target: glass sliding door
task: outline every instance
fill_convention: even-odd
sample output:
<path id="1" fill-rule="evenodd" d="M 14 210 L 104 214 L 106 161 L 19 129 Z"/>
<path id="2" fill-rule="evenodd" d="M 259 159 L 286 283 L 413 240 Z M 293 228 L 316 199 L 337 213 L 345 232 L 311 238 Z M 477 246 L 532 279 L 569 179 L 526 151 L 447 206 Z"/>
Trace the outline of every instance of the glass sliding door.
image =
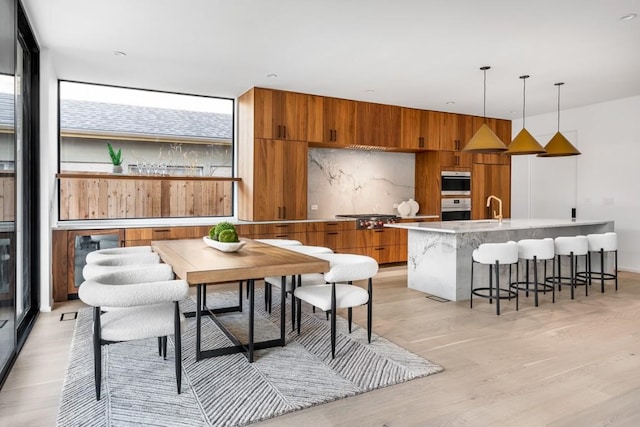
<path id="1" fill-rule="evenodd" d="M 16 4 L 14 0 L 0 0 L 0 184 L 0 385 L 4 381 L 11 362 L 16 352 L 17 346 L 15 315 L 15 210 L 13 206 L 15 198 L 15 63 L 16 29 Z"/>
<path id="2" fill-rule="evenodd" d="M 33 325 L 39 309 L 39 258 L 38 254 L 39 200 L 39 175 L 38 171 L 39 155 L 38 125 L 39 51 L 25 15 L 16 0 L 0 0 L 0 387 L 4 382 L 9 370 Z M 5 43 L 11 39 L 11 45 Z"/>

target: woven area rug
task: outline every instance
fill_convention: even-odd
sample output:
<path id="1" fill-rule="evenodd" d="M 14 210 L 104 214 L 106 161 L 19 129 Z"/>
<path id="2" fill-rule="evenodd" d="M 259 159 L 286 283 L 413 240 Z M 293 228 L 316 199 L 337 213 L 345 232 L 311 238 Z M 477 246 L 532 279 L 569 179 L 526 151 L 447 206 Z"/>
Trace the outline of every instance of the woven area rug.
<path id="1" fill-rule="evenodd" d="M 183 337 L 183 371 L 182 394 L 176 393 L 173 342 L 169 347 L 166 361 L 158 355 L 157 338 L 103 346 L 103 380 L 101 401 L 95 401 L 93 370 L 91 309 L 84 309 L 79 312 L 71 350 L 69 365 L 62 392 L 57 421 L 57 426 L 124 426 L 128 425 L 171 426 L 229 426 L 244 425 L 372 390 L 440 372 L 442 368 L 374 334 L 370 345 L 366 341 L 366 329 L 354 324 L 352 333 L 348 334 L 346 319 L 337 318 L 338 335 L 335 360 L 330 359 L 330 326 L 323 313 L 312 314 L 309 307 L 304 306 L 301 334 L 291 332 L 290 307 L 287 300 L 287 346 L 256 351 L 255 362 L 250 365 L 243 354 L 228 355 L 195 362 L 195 318 L 187 319 L 187 327 Z M 262 289 L 256 289 L 255 341 L 279 337 L 280 305 L 274 296 L 272 314 L 264 312 Z M 227 346 L 231 343 L 221 330 L 209 318 L 203 318 L 203 349 Z M 247 332 L 247 308 L 244 313 L 231 313 L 217 316 L 244 343 Z M 213 307 L 234 305 L 237 301 L 237 292 L 208 294 L 208 306 Z M 195 303 L 190 299 L 181 305 L 184 311 L 195 311 Z"/>

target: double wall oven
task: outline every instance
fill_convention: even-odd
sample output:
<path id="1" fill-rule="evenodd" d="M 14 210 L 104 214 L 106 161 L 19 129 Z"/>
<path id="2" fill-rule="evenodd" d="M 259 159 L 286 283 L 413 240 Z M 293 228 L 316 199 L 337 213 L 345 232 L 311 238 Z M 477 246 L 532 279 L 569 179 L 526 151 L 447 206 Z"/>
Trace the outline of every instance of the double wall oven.
<path id="1" fill-rule="evenodd" d="M 471 173 L 466 171 L 441 171 L 441 221 L 471 220 Z"/>

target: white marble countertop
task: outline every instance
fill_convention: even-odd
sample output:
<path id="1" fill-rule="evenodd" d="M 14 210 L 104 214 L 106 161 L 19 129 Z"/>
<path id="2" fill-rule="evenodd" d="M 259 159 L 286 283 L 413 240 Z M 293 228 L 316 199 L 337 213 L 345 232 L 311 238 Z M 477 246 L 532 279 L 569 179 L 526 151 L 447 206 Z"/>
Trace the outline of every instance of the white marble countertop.
<path id="1" fill-rule="evenodd" d="M 501 223 L 497 220 L 479 220 L 457 221 L 433 222 L 420 222 L 406 223 L 386 224 L 385 227 L 413 230 L 455 234 L 458 233 L 483 232 L 516 230 L 542 228 L 549 228 L 573 226 L 606 224 L 612 220 L 550 219 L 537 219 L 504 219 Z"/>

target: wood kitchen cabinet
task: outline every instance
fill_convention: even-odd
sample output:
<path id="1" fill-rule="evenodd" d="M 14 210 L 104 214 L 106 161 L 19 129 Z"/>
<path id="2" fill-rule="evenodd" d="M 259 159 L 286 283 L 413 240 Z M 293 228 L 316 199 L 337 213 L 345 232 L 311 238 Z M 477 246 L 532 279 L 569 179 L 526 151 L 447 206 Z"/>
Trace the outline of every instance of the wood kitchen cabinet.
<path id="1" fill-rule="evenodd" d="M 363 102 L 357 103 L 356 118 L 356 136 L 358 145 L 367 146 L 396 149 L 400 148 L 401 114 L 401 107 L 395 106 Z"/>
<path id="2" fill-rule="evenodd" d="M 243 177 L 243 185 L 252 185 L 252 214 L 249 219 L 240 208 L 240 219 L 258 220 L 306 219 L 307 183 L 307 143 L 299 141 L 265 140 L 260 139 L 254 142 L 254 153 L 252 177 Z"/>
<path id="3" fill-rule="evenodd" d="M 401 131 L 400 148 L 410 150 L 438 150 L 440 143 L 440 127 L 439 125 L 441 112 L 430 111 L 408 108 L 401 108 Z"/>
<path id="4" fill-rule="evenodd" d="M 309 96 L 307 106 L 307 141 L 310 143 L 321 143 L 330 144 L 338 146 L 348 146 L 356 143 L 356 108 L 357 102 L 349 100 L 328 97 L 314 96 Z"/>
<path id="5" fill-rule="evenodd" d="M 291 92 L 259 88 L 254 88 L 242 95 L 245 99 L 239 99 L 240 103 L 252 104 L 248 109 L 252 108 L 254 138 L 306 141 L 307 133 L 307 100 L 309 95 Z"/>
<path id="6" fill-rule="evenodd" d="M 488 196 L 493 195 L 502 200 L 502 212 L 503 218 L 507 218 L 511 217 L 510 210 L 510 165 L 490 164 L 474 164 L 472 170 L 471 192 L 472 196 L 472 206 L 471 219 L 488 219 L 493 218 L 493 210 L 498 211 L 498 203 L 494 200 L 489 208 L 486 206 Z"/>
<path id="7" fill-rule="evenodd" d="M 469 116 L 450 113 L 440 113 L 440 143 L 439 147 L 440 151 L 440 165 L 443 167 L 471 167 L 473 160 L 473 155 L 462 151 L 462 150 L 470 137 L 467 137 L 473 127 L 473 117 Z"/>
<path id="8" fill-rule="evenodd" d="M 306 243 L 307 245 L 327 247 L 338 253 L 352 253 L 351 249 L 355 244 L 357 230 L 355 230 L 355 221 L 335 221 L 333 222 L 311 222 L 307 224 Z"/>

